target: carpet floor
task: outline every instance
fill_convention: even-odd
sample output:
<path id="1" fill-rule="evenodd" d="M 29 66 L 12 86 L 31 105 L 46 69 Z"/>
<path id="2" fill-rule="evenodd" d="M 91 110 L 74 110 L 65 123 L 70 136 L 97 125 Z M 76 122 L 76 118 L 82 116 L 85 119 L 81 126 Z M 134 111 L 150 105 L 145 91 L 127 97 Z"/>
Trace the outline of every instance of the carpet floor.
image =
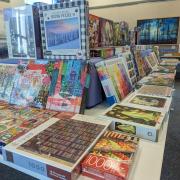
<path id="1" fill-rule="evenodd" d="M 173 101 L 173 105 L 174 111 L 171 112 L 170 119 L 168 127 L 167 137 L 166 142 L 165 148 L 164 157 L 161 175 L 161 180 L 180 180 L 180 80 L 176 80 L 175 87 L 176 90 L 174 94 Z"/>

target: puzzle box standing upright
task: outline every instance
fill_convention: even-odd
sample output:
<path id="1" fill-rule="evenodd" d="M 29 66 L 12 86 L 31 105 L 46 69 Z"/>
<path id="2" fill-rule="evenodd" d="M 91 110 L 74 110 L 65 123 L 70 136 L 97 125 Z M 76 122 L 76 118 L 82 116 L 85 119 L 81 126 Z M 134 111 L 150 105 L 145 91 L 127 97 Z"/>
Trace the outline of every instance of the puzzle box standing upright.
<path id="1" fill-rule="evenodd" d="M 42 38 L 43 53 L 45 58 L 50 59 L 72 60 L 77 59 L 81 59 L 85 60 L 89 58 L 89 48 L 88 25 L 88 2 L 85 0 L 82 1 L 78 1 L 70 2 L 64 2 L 56 4 L 43 6 L 40 9 L 41 30 Z"/>

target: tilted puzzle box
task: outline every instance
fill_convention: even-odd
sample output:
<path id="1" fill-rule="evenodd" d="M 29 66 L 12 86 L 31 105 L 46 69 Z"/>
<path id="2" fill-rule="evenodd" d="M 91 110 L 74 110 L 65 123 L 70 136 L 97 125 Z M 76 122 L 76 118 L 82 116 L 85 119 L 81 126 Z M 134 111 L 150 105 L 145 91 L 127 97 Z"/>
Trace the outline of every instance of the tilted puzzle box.
<path id="1" fill-rule="evenodd" d="M 49 91 L 49 94 L 46 107 L 47 109 L 70 112 L 79 113 L 84 110 L 83 103 L 83 102 L 85 95 L 85 88 L 86 84 L 87 72 L 88 69 L 86 61 L 80 60 L 65 60 L 61 61 L 57 61 L 54 65 L 54 68 L 52 76 L 52 79 Z"/>
<path id="2" fill-rule="evenodd" d="M 37 70 L 26 70 L 25 68 L 25 70 L 16 72 L 14 79 L 14 83 L 12 91 L 10 96 L 9 103 L 12 104 L 20 105 L 25 106 L 29 106 L 34 101 L 35 97 L 37 97 L 42 86 L 42 78 L 41 71 Z"/>
<path id="3" fill-rule="evenodd" d="M 5 64 L 0 64 L 0 100 L 8 102 L 10 98 L 11 93 L 13 88 L 14 82 L 15 79 L 14 79 L 16 71 L 17 65 Z"/>

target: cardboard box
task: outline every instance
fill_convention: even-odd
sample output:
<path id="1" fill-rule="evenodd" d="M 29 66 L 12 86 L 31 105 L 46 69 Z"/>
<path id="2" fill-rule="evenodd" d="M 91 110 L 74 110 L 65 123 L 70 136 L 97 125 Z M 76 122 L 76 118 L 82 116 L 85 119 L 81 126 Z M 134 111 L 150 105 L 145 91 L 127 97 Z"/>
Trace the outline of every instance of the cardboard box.
<path id="1" fill-rule="evenodd" d="M 9 58 L 14 59 L 41 59 L 42 57 L 42 50 L 41 41 L 39 13 L 39 9 L 37 7 L 29 5 L 25 5 L 27 6 L 23 6 L 12 8 L 8 8 L 4 10 L 4 18 L 6 30 L 8 49 Z"/>
<path id="2" fill-rule="evenodd" d="M 32 129 L 35 128 L 51 118 L 56 115 L 58 115 L 58 112 L 49 110 L 43 110 L 34 108 L 26 107 L 20 107 L 8 105 L 3 105 L 3 103 L 0 103 L 0 108 L 1 106 L 0 113 L 0 120 L 1 118 L 0 125 L 0 155 L 2 152 L 2 147 L 10 143 L 18 138 L 28 132 Z"/>
<path id="3" fill-rule="evenodd" d="M 1 73 L 0 82 L 1 86 L 0 87 L 0 99 L 1 101 L 5 101 L 8 102 L 13 88 L 15 76 L 17 65 L 7 64 L 0 64 L 0 75 Z"/>
<path id="4" fill-rule="evenodd" d="M 146 95 L 158 96 L 163 97 L 171 97 L 173 92 L 173 89 L 169 87 L 163 86 L 149 85 L 145 85 L 141 87 L 138 91 L 138 93 Z"/>
<path id="5" fill-rule="evenodd" d="M 113 25 L 113 21 L 107 19 L 101 18 L 100 19 L 100 47 L 106 47 L 113 46 L 114 35 L 113 32 L 114 34 Z"/>
<path id="6" fill-rule="evenodd" d="M 140 86 L 147 85 L 151 85 L 164 86 L 173 87 L 174 85 L 174 79 L 172 78 L 167 77 L 163 77 L 159 76 L 160 77 L 150 75 L 148 76 L 147 76 L 140 80 L 137 84 L 137 86 L 142 87 Z"/>
<path id="7" fill-rule="evenodd" d="M 73 60 L 81 59 L 85 60 L 89 59 L 89 43 L 88 28 L 88 24 L 89 6 L 86 0 L 81 1 L 81 0 L 76 1 L 62 2 L 57 4 L 41 6 L 40 11 L 41 32 L 42 36 L 42 42 L 43 52 L 44 58 L 50 59 Z"/>
<path id="8" fill-rule="evenodd" d="M 90 56 L 93 57 L 100 57 L 104 59 L 111 58 L 115 56 L 115 48 L 111 47 L 113 48 L 109 47 L 111 48 L 103 48 L 91 49 L 90 52 Z"/>
<path id="9" fill-rule="evenodd" d="M 140 108 L 144 108 L 148 107 L 153 109 L 152 110 L 168 112 L 170 110 L 171 102 L 172 102 L 172 98 L 168 97 L 161 97 L 149 95 L 146 95 L 140 94 L 136 92 L 135 92 L 130 95 L 123 101 L 123 106 L 124 104 L 127 105 L 135 105 L 135 106 Z"/>
<path id="10" fill-rule="evenodd" d="M 141 138 L 153 141 L 158 141 L 159 130 L 160 131 L 161 130 L 163 122 L 166 116 L 165 112 L 150 110 L 153 108 L 138 108 L 137 109 L 135 105 L 129 106 L 131 105 L 126 106 L 122 104 L 115 104 L 104 113 L 102 114 L 104 115 L 99 117 L 104 119 L 111 120 L 112 120 L 112 123 L 110 127 L 111 130 L 115 130 L 119 132 L 129 133 L 137 136 Z"/>
<path id="11" fill-rule="evenodd" d="M 138 147 L 139 138 L 128 135 L 118 133 L 111 131 L 106 131 L 106 132 L 101 139 L 100 139 L 91 152 L 85 159 L 82 164 L 82 174 L 91 178 L 98 180 L 123 180 L 128 179 L 128 177 L 130 173 L 132 165 L 134 162 L 135 157 Z"/>
<path id="12" fill-rule="evenodd" d="M 100 31 L 100 18 L 97 16 L 90 14 L 89 15 L 89 29 L 88 27 L 89 33 L 89 44 L 90 48 L 95 48 L 99 47 Z"/>
<path id="13" fill-rule="evenodd" d="M 65 179 L 69 180 L 77 178 L 80 172 L 80 162 L 89 151 L 92 147 L 102 135 L 110 124 L 110 121 L 99 121 L 91 117 L 87 116 L 80 115 L 76 115 L 70 119 L 61 119 L 53 118 L 46 122 L 40 126 L 34 129 L 25 135 L 3 148 L 3 156 L 4 160 L 11 162 L 17 165 L 27 169 L 45 176 L 56 180 Z"/>

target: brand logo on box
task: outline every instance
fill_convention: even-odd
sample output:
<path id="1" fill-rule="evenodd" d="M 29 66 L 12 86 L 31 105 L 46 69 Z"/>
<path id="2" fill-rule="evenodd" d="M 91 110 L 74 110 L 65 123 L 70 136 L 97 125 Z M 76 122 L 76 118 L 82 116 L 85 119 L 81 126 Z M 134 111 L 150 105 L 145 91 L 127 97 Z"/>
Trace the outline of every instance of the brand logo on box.
<path id="1" fill-rule="evenodd" d="M 71 180 L 71 173 L 63 170 L 59 169 L 58 168 L 47 165 L 47 173 L 48 177 L 49 177 L 55 180 Z"/>
<path id="2" fill-rule="evenodd" d="M 43 166 L 40 164 L 33 162 L 28 162 L 30 168 L 33 169 L 34 169 L 39 172 L 43 172 L 41 173 L 45 172 L 44 166 Z"/>

